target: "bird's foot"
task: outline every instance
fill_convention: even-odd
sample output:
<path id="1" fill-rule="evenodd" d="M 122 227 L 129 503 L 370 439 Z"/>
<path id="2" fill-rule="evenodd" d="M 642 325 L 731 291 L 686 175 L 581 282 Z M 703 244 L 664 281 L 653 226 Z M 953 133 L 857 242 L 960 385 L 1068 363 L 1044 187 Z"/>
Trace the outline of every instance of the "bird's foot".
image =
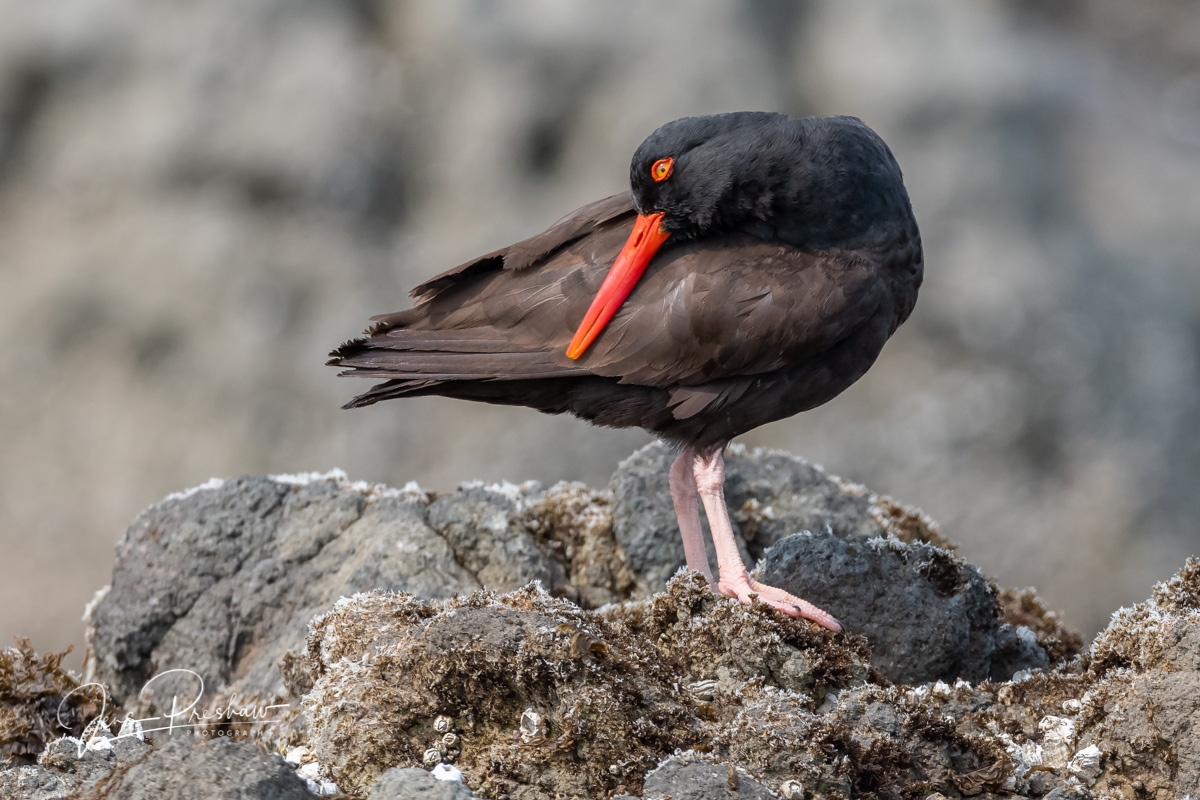
<path id="1" fill-rule="evenodd" d="M 842 630 L 840 622 L 830 614 L 812 604 L 782 589 L 757 582 L 744 571 L 739 577 L 728 579 L 722 576 L 717 586 L 721 594 L 737 599 L 743 603 L 750 604 L 755 595 L 760 601 L 783 613 L 793 617 L 801 617 L 812 621 L 836 633 Z"/>

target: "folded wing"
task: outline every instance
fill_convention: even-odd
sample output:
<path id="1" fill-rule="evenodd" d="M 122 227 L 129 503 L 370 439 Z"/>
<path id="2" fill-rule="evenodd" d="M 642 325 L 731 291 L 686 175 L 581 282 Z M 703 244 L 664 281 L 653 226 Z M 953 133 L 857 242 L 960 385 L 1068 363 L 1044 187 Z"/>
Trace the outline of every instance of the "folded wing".
<path id="1" fill-rule="evenodd" d="M 577 362 L 564 355 L 568 343 L 631 229 L 634 213 L 627 197 L 617 196 L 582 208 L 538 236 L 463 265 L 416 287 L 417 306 L 378 318 L 365 335 L 334 350 L 330 363 L 347 368 L 342 374 L 387 380 L 349 405 L 361 405 L 408 394 L 437 394 L 439 386 L 465 381 L 510 382 L 602 377 L 621 383 L 674 389 L 678 405 L 690 414 L 745 391 L 745 379 L 775 371 L 819 353 L 852 333 L 890 299 L 880 265 L 860 256 L 834 252 L 808 253 L 747 236 L 731 236 L 699 243 L 669 243 L 656 256 L 629 298 L 588 351 Z"/>

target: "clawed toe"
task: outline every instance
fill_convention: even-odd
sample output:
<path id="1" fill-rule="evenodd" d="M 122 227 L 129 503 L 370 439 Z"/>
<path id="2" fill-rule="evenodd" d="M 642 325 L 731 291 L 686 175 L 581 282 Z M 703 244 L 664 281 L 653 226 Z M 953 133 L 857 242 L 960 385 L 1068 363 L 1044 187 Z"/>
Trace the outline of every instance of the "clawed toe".
<path id="1" fill-rule="evenodd" d="M 811 603 L 784 590 L 749 579 L 750 588 L 773 605 L 778 603 L 790 606 L 796 609 L 797 613 L 792 615 L 808 619 L 834 632 L 842 631 L 842 627 L 839 621 L 827 612 Z"/>
<path id="2" fill-rule="evenodd" d="M 760 583 L 747 576 L 745 582 L 720 582 L 718 586 L 720 593 L 749 605 L 756 596 L 759 601 L 789 616 L 808 619 L 836 633 L 843 629 L 839 621 L 827 612 L 808 602 L 779 588 Z"/>

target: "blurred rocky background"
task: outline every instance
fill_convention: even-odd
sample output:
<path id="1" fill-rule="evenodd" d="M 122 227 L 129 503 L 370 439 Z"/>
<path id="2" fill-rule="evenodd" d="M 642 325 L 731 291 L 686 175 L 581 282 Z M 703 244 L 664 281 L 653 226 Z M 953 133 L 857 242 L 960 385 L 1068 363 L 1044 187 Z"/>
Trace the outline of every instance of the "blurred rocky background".
<path id="1" fill-rule="evenodd" d="M 213 0 L 185 5 L 137 0 L 0 0 L 0 420 L 0 644 L 19 632 L 47 650 L 82 642 L 81 607 L 110 576 L 114 541 L 147 503 L 213 476 L 344 467 L 352 477 L 445 490 L 468 478 L 606 481 L 620 459 L 648 438 L 530 412 L 422 398 L 351 413 L 337 409 L 358 388 L 321 365 L 328 349 L 359 331 L 370 314 L 401 308 L 420 279 L 530 234 L 582 203 L 625 189 L 631 152 L 656 125 L 679 116 L 746 109 L 861 116 L 889 141 L 904 171 L 926 244 L 927 280 L 915 313 L 868 376 L 830 406 L 752 433 L 745 443 L 782 447 L 930 512 L 970 560 L 1008 585 L 1033 585 L 1085 633 L 1101 628 L 1113 608 L 1142 598 L 1200 544 L 1200 73 L 1200 17 L 1192 0 L 1013 2 L 675 2 Z"/>

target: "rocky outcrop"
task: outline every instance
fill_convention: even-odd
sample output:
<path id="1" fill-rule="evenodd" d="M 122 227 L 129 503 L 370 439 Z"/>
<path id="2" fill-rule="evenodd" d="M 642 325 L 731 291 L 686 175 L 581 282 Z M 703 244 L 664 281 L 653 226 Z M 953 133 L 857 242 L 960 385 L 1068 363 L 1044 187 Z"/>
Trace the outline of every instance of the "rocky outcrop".
<path id="1" fill-rule="evenodd" d="M 112 585 L 89 610 L 90 670 L 126 712 L 160 719 L 195 680 L 204 684 L 179 732 L 86 724 L 98 711 L 74 699 L 66 737 L 49 742 L 63 698 L 91 698 L 53 657 L 38 657 L 27 645 L 4 652 L 0 674 L 0 743 L 12 742 L 0 778 L 0 797 L 284 797 L 339 793 L 353 797 L 625 798 L 1086 797 L 1173 797 L 1200 792 L 1200 755 L 1188 733 L 1200 724 L 1200 563 L 1193 561 L 1143 605 L 1121 611 L 1086 653 L 1033 594 L 999 590 L 955 553 L 927 517 L 782 453 L 733 450 L 728 455 L 729 497 L 744 546 L 768 579 L 822 603 L 848 624 L 842 635 L 712 594 L 699 576 L 683 570 L 658 471 L 672 456 L 653 445 L 624 462 L 605 491 L 574 484 L 468 485 L 443 496 L 351 482 L 342 474 L 238 478 L 168 497 L 137 518 L 118 547 Z"/>
<path id="2" fill-rule="evenodd" d="M 153 673 L 179 666 L 198 672 L 206 685 L 247 696 L 283 696 L 283 683 L 276 665 L 286 652 L 301 648 L 310 620 L 341 597 L 377 588 L 436 600 L 486 587 L 506 591 L 537 580 L 549 593 L 591 608 L 657 592 L 684 561 L 665 476 L 672 453 L 658 444 L 645 447 L 621 464 L 607 493 L 567 483 L 545 490 L 537 484 L 465 485 L 454 493 L 435 498 L 413 486 L 402 490 L 351 482 L 343 474 L 238 478 L 168 498 L 142 513 L 119 543 L 111 588 L 93 607 L 90 632 L 95 676 L 124 697 L 136 693 Z M 732 450 L 727 467 L 730 503 L 751 560 L 764 556 L 767 575 L 828 608 L 871 641 L 876 669 L 893 681 L 1006 678 L 1019 668 L 1047 666 L 1045 651 L 1004 622 L 995 592 L 975 569 L 952 555 L 929 520 L 784 453 Z"/>
<path id="3" fill-rule="evenodd" d="M 892 685 L 870 670 L 851 638 L 836 636 L 712 596 L 695 575 L 677 577 L 653 599 L 586 613 L 533 589 L 425 605 L 405 596 L 376 593 L 357 596 L 314 623 L 305 660 L 318 676 L 304 698 L 310 741 L 338 784 L 362 792 L 392 757 L 412 764 L 437 745 L 436 720 L 452 719 L 457 734 L 453 757 L 473 788 L 485 797 L 590 797 L 624 793 L 650 797 L 702 796 L 724 782 L 730 796 L 754 796 L 758 784 L 789 797 L 953 797 L 979 795 L 1030 797 L 1116 793 L 1120 796 L 1173 797 L 1200 790 L 1200 760 L 1188 732 L 1200 719 L 1200 562 L 1192 562 L 1150 602 L 1119 614 L 1088 654 L 1050 670 L 1024 670 L 1012 680 Z M 655 760 L 676 751 L 696 751 L 695 766 Z"/>
<path id="4" fill-rule="evenodd" d="M 123 697 L 136 693 L 155 672 L 180 666 L 198 672 L 206 685 L 246 695 L 273 696 L 284 690 L 277 664 L 288 650 L 302 648 L 310 620 L 341 597 L 373 589 L 406 592 L 425 599 L 446 598 L 488 587 L 506 591 L 539 580 L 547 589 L 592 607 L 628 597 L 632 585 L 612 539 L 607 497 L 578 485 L 563 485 L 544 491 L 537 485 L 467 486 L 450 495 L 434 498 L 414 487 L 402 490 L 351 482 L 338 473 L 322 476 L 243 477 L 175 496 L 145 510 L 118 545 L 112 584 L 91 610 L 89 639 L 94 655 L 93 674 Z"/>

